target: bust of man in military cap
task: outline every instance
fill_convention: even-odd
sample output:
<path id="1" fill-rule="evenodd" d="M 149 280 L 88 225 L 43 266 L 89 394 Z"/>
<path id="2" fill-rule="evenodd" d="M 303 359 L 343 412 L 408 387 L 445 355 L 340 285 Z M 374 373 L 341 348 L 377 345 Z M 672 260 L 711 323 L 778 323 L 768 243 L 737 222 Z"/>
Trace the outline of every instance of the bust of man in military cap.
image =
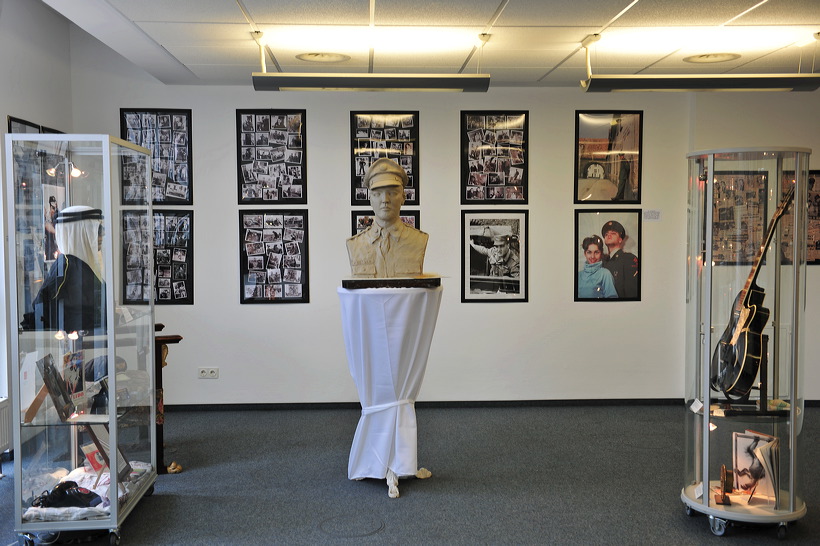
<path id="1" fill-rule="evenodd" d="M 406 172 L 399 164 L 389 158 L 380 158 L 372 164 L 365 175 L 363 182 L 369 191 L 370 201 L 375 215 L 373 225 L 346 240 L 352 274 L 357 277 L 385 278 L 420 275 L 423 270 L 423 261 L 429 235 L 406 225 L 400 220 L 400 209 L 405 200 L 404 189 L 408 181 Z"/>

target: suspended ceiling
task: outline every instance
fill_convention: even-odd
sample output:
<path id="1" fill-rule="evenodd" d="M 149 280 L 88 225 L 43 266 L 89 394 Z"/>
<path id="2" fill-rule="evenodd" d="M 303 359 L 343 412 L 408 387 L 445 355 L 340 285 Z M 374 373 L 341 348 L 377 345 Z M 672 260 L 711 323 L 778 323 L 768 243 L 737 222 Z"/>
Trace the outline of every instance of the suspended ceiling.
<path id="1" fill-rule="evenodd" d="M 594 74 L 733 74 L 820 73 L 820 42 L 812 37 L 820 31 L 820 0 L 291 0 L 41 0 L 75 24 L 165 84 L 250 85 L 252 72 L 261 71 L 260 49 L 250 33 L 260 30 L 269 42 L 264 51 L 267 72 L 490 73 L 492 86 L 521 87 L 577 86 L 587 73 L 583 38 L 598 33 L 602 38 L 590 47 L 590 63 Z M 349 58 L 332 64 L 298 60 L 298 54 L 341 54 Z M 736 59 L 714 63 L 685 62 L 685 58 L 707 59 L 721 53 L 737 54 Z M 485 43 L 478 39 L 481 34 L 489 35 Z"/>

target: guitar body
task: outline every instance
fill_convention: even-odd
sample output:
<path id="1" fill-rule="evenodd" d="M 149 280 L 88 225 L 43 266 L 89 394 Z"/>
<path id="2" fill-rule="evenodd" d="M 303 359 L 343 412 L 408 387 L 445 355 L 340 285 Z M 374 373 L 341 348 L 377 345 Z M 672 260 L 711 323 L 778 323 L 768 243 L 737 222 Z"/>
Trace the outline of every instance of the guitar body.
<path id="1" fill-rule="evenodd" d="M 713 389 L 721 391 L 730 399 L 738 400 L 747 398 L 757 376 L 763 357 L 763 331 L 770 315 L 770 311 L 762 306 L 766 293 L 754 284 L 747 293 L 744 303 L 736 301 L 730 322 L 720 339 L 712 357 L 710 382 Z"/>

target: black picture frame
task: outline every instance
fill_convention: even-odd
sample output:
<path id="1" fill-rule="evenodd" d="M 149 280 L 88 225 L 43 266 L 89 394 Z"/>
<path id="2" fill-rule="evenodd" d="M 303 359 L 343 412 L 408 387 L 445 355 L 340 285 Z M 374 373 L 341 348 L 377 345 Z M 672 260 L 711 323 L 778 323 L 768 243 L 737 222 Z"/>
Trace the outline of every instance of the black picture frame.
<path id="1" fill-rule="evenodd" d="M 353 210 L 351 213 L 351 236 L 356 234 L 362 231 L 371 225 L 375 216 L 374 211 L 360 210 Z M 407 225 L 416 229 L 420 229 L 420 211 L 416 210 L 401 210 L 400 215 L 400 219 Z"/>
<path id="2" fill-rule="evenodd" d="M 820 183 L 820 170 L 810 170 L 808 174 L 807 203 L 807 242 L 806 261 L 807 265 L 820 265 Z M 787 233 L 793 223 L 793 207 L 789 207 L 782 219 L 782 224 Z M 783 191 L 785 192 L 788 186 L 792 184 L 795 176 L 793 171 L 783 171 Z M 792 263 L 793 252 L 790 244 L 784 251 L 784 257 L 785 263 Z"/>
<path id="3" fill-rule="evenodd" d="M 308 211 L 304 209 L 241 209 L 239 213 L 239 240 L 240 304 L 309 303 Z"/>
<path id="4" fill-rule="evenodd" d="M 307 204 L 307 152 L 306 109 L 236 109 L 237 178 L 238 204 L 285 205 Z"/>
<path id="5" fill-rule="evenodd" d="M 38 134 L 61 134 L 64 132 L 44 126 L 19 118 L 9 115 L 7 118 L 8 133 Z"/>
<path id="6" fill-rule="evenodd" d="M 633 110 L 610 111 L 606 110 L 575 110 L 575 133 L 574 204 L 641 204 L 643 122 L 643 111 Z"/>
<path id="7" fill-rule="evenodd" d="M 395 111 L 350 111 L 351 158 L 351 206 L 369 205 L 369 191 L 363 184 L 364 177 L 371 163 L 380 158 L 386 157 L 394 160 L 404 168 L 408 176 L 408 184 L 405 188 L 405 205 L 418 205 L 420 201 L 419 166 L 419 111 L 399 110 Z"/>
<path id="8" fill-rule="evenodd" d="M 121 138 L 150 150 L 152 154 L 151 164 L 152 170 L 151 200 L 154 205 L 193 205 L 193 156 L 192 133 L 192 113 L 191 109 L 137 108 L 120 108 L 120 128 Z M 127 175 L 128 169 L 123 168 L 122 181 L 122 205 L 141 204 L 147 202 L 142 189 L 143 184 L 138 177 L 132 185 L 132 177 Z M 136 172 L 135 177 L 142 176 Z"/>
<path id="9" fill-rule="evenodd" d="M 528 204 L 528 144 L 529 112 L 522 110 L 461 111 L 461 205 L 483 205 L 490 204 L 511 206 Z"/>
<path id="10" fill-rule="evenodd" d="M 528 210 L 500 210 L 478 209 L 480 210 L 461 210 L 462 269 L 461 282 L 461 303 L 486 302 L 528 302 Z M 497 245 L 505 255 L 502 259 L 494 249 Z"/>
<path id="11" fill-rule="evenodd" d="M 613 301 L 641 301 L 641 256 L 642 234 L 642 211 L 638 209 L 576 209 L 575 214 L 574 263 L 574 301 L 594 301 L 598 302 Z M 603 264 L 600 268 L 609 271 L 609 274 L 593 270 L 585 270 L 584 241 L 589 238 L 597 238 L 596 244 L 601 247 L 600 260 Z M 620 251 L 611 251 L 607 246 L 606 231 L 619 229 L 617 224 L 624 230 L 623 247 Z M 614 226 L 611 222 L 617 222 Z"/>
<path id="12" fill-rule="evenodd" d="M 712 209 L 713 233 L 713 264 L 717 266 L 728 265 L 752 265 L 758 254 L 767 229 L 768 207 L 768 171 L 716 171 L 713 176 L 713 201 L 715 205 Z M 741 231 L 742 240 L 738 240 L 738 226 L 742 215 L 745 226 Z"/>

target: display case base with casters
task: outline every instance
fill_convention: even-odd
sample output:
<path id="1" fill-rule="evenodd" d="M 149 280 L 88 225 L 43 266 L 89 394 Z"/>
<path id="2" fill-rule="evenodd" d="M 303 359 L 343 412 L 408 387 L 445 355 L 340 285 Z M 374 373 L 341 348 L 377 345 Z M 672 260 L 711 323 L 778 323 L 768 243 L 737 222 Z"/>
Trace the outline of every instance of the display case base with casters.
<path id="1" fill-rule="evenodd" d="M 714 150 L 689 154 L 689 181 L 686 300 L 686 417 L 684 485 L 680 495 L 687 515 L 706 514 L 712 533 L 722 537 L 731 526 L 774 527 L 781 538 L 785 537 L 788 524 L 805 516 L 806 508 L 801 491 L 801 436 L 804 403 L 802 391 L 803 364 L 807 362 L 803 344 L 807 248 L 807 194 L 816 192 L 808 180 L 808 148 L 754 148 Z"/>

